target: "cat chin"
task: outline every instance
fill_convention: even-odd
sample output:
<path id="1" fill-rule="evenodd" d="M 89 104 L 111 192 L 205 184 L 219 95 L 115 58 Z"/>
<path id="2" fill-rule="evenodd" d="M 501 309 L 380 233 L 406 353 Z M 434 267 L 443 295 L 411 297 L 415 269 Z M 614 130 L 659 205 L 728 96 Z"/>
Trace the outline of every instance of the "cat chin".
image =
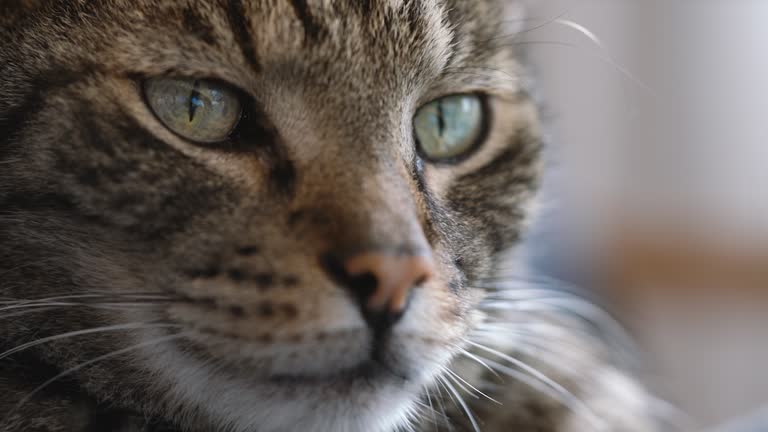
<path id="1" fill-rule="evenodd" d="M 216 429 L 237 432 L 277 432 L 306 430 L 316 432 L 358 431 L 377 432 L 390 432 L 415 417 L 416 403 L 424 386 L 437 374 L 439 369 L 412 374 L 407 378 L 380 369 L 359 373 L 355 371 L 323 378 L 292 376 L 283 376 L 270 379 L 256 379 L 246 376 L 230 376 L 204 363 L 169 349 L 153 356 L 149 367 L 162 376 L 171 389 L 168 393 L 170 405 L 175 406 L 180 420 L 198 417 L 199 413 L 212 420 Z M 192 424 L 192 428 L 200 426 Z"/>

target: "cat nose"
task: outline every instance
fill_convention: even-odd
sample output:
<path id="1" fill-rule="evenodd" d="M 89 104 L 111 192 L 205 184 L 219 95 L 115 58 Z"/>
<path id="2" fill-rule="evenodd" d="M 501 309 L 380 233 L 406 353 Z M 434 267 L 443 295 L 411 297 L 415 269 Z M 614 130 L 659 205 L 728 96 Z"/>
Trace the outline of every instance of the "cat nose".
<path id="1" fill-rule="evenodd" d="M 384 331 L 396 323 L 403 315 L 407 307 L 411 291 L 414 287 L 424 284 L 433 275 L 434 265 L 430 255 L 391 254 L 377 252 L 356 254 L 330 264 L 331 271 L 353 295 L 358 302 L 365 320 L 374 331 Z"/>

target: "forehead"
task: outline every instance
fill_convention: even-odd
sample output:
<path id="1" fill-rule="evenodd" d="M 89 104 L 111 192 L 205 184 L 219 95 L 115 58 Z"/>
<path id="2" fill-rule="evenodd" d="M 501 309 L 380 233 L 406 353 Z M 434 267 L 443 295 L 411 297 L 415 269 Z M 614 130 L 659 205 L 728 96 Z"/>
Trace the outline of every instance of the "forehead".
<path id="1" fill-rule="evenodd" d="M 507 69 L 498 63 L 504 59 L 498 54 L 510 46 L 505 24 L 510 2 L 487 0 L 234 0 L 225 1 L 195 0 L 157 2 L 148 0 L 114 0 L 107 2 L 83 2 L 79 8 L 87 13 L 72 13 L 79 25 L 75 26 L 72 41 L 97 64 L 137 73 L 156 74 L 169 73 L 197 75 L 213 72 L 223 79 L 273 73 L 282 78 L 296 76 L 298 82 L 318 81 L 325 83 L 332 81 L 348 82 L 351 75 L 377 81 L 379 89 L 405 82 L 412 84 L 428 80 L 456 67 L 491 66 Z"/>

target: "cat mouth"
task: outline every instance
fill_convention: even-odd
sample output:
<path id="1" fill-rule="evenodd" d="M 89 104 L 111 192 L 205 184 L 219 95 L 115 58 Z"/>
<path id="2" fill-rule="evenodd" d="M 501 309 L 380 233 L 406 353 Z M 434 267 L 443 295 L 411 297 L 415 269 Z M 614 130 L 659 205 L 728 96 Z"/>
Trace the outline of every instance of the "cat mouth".
<path id="1" fill-rule="evenodd" d="M 282 385 L 314 385 L 318 386 L 327 385 L 340 385 L 345 384 L 350 385 L 358 383 L 366 383 L 373 384 L 385 381 L 403 384 L 409 383 L 412 380 L 407 372 L 399 370 L 384 362 L 371 359 L 351 368 L 344 369 L 325 374 L 277 374 L 269 376 L 266 381 L 273 384 Z"/>
<path id="2" fill-rule="evenodd" d="M 298 360 L 289 354 L 285 357 L 279 354 L 264 356 L 259 355 L 260 349 L 269 350 L 269 345 L 256 340 L 249 341 L 230 334 L 223 333 L 217 329 L 207 328 L 196 333 L 203 338 L 193 336 L 185 338 L 187 343 L 195 347 L 194 351 L 225 364 L 229 370 L 245 380 L 265 384 L 290 386 L 347 387 L 386 383 L 405 384 L 413 381 L 419 370 L 418 364 L 412 364 L 393 350 L 388 337 L 368 338 L 360 337 L 367 332 L 363 330 L 326 338 L 325 343 L 341 342 L 357 336 L 362 338 L 359 342 L 348 345 L 343 356 L 328 356 L 327 353 L 319 352 L 315 355 L 308 355 L 307 351 L 318 350 L 319 346 L 305 346 L 301 344 L 283 347 L 302 354 Z M 242 349 L 245 344 L 254 343 L 254 353 L 235 358 L 229 350 L 233 348 Z"/>

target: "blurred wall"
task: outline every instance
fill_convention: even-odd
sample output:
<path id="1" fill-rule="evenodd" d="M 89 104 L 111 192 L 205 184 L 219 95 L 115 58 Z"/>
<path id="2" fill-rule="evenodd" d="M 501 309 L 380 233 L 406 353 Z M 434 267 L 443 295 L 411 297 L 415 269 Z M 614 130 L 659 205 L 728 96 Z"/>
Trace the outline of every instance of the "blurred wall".
<path id="1" fill-rule="evenodd" d="M 768 120 L 763 119 L 768 107 L 768 0 L 531 0 L 527 31 L 521 44 L 534 65 L 553 133 L 549 195 L 559 238 L 548 240 L 560 246 L 558 259 L 589 275 L 590 284 L 615 302 L 622 318 L 633 329 L 648 353 L 650 382 L 704 425 L 713 425 L 748 412 L 768 402 L 768 323 Z"/>

